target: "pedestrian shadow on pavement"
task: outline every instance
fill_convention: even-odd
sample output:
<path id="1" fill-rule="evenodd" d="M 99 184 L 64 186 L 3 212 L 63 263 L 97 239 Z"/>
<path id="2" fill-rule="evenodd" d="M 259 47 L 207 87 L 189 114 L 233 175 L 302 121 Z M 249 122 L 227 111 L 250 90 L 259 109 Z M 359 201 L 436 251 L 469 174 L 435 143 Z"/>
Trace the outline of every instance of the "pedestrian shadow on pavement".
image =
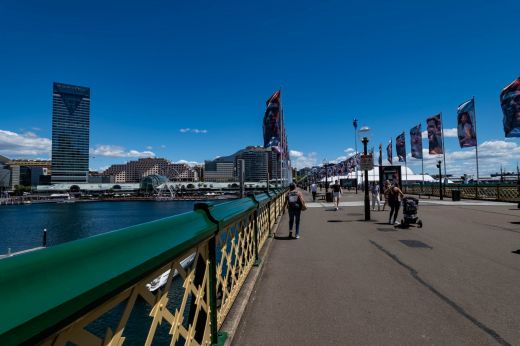
<path id="1" fill-rule="evenodd" d="M 396 228 L 392 227 L 385 228 L 379 227 L 375 229 L 379 230 L 377 231 L 384 232 L 397 232 L 398 230 Z"/>
<path id="2" fill-rule="evenodd" d="M 327 222 L 337 223 L 342 222 L 352 222 L 355 220 L 327 220 Z"/>
<path id="3" fill-rule="evenodd" d="M 279 236 L 275 235 L 274 238 L 276 240 L 293 240 L 293 238 L 288 236 L 289 235 L 285 236 Z"/>
<path id="4" fill-rule="evenodd" d="M 516 225 L 520 224 L 520 221 L 513 221 L 509 223 L 514 224 L 518 224 Z"/>

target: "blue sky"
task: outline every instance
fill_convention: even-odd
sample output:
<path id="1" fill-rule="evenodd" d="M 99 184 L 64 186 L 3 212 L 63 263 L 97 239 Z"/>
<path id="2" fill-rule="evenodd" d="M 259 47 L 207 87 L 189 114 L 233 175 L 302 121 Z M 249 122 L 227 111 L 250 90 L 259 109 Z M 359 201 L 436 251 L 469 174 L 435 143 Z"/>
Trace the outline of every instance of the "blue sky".
<path id="1" fill-rule="evenodd" d="M 266 99 L 281 86 L 288 139 L 294 164 L 299 167 L 340 159 L 350 154 L 354 146 L 353 117 L 372 128 L 371 144 L 384 143 L 406 130 L 409 154 L 409 129 L 433 114 L 443 112 L 448 173 L 475 173 L 474 149 L 460 149 L 456 138 L 447 136 L 456 125 L 456 107 L 475 95 L 481 174 L 496 172 L 501 165 L 513 171 L 520 156 L 519 140 L 505 140 L 498 96 L 502 88 L 520 75 L 518 17 L 520 1 L 504 0 L 499 2 L 481 1 L 391 1 L 277 1 L 241 2 L 190 1 L 106 2 L 36 1 L 0 3 L 0 154 L 10 157 L 50 158 L 52 81 L 89 86 L 91 90 L 91 168 L 98 169 L 144 156 L 164 157 L 173 161 L 199 162 L 232 153 L 245 146 L 262 143 L 262 120 Z M 435 157 L 425 157 L 425 170 L 434 173 Z M 420 172 L 420 161 L 409 158 L 409 167 Z"/>

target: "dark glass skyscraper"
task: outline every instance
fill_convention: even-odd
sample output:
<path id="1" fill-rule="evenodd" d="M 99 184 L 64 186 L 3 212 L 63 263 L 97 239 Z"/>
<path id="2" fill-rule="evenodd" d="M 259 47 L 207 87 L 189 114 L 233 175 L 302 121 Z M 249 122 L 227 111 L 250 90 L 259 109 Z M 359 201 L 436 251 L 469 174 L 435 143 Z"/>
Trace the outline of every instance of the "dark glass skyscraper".
<path id="1" fill-rule="evenodd" d="M 52 183 L 87 183 L 89 165 L 89 140 L 90 108 L 90 88 L 58 83 L 53 83 L 53 108 L 52 131 L 52 175 L 51 179 Z"/>

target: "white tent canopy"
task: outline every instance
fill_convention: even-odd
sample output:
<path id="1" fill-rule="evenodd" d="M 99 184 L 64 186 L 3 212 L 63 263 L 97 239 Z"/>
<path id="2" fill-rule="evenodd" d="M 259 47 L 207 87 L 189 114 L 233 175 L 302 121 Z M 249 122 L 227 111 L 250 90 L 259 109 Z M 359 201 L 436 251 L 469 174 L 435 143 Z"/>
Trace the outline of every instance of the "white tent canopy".
<path id="1" fill-rule="evenodd" d="M 402 181 L 411 183 L 420 182 L 438 182 L 438 179 L 435 179 L 428 174 L 424 174 L 424 181 L 422 174 L 415 174 L 409 167 L 401 166 L 402 170 Z M 336 180 L 340 181 L 342 179 L 356 179 L 356 173 L 355 171 L 345 175 L 338 175 L 328 176 L 327 181 L 330 183 Z M 374 166 L 374 169 L 368 171 L 368 178 L 369 182 L 379 182 L 379 166 Z M 358 181 L 364 181 L 364 171 L 358 169 Z M 326 178 L 325 176 L 320 182 L 325 182 Z M 452 181 L 448 181 L 448 183 L 453 183 Z"/>

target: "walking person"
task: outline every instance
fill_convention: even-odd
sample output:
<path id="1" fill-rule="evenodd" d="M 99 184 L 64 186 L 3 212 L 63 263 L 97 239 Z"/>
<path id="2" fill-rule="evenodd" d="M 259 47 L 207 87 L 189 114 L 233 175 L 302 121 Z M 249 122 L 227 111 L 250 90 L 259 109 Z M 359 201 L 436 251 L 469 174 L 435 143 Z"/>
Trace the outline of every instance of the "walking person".
<path id="1" fill-rule="evenodd" d="M 289 238 L 292 238 L 292 234 L 293 224 L 295 227 L 295 238 L 298 239 L 300 238 L 299 232 L 300 220 L 301 211 L 306 210 L 306 206 L 302 194 L 298 191 L 297 191 L 294 183 L 289 184 L 289 190 L 287 198 L 288 202 L 287 206 L 289 215 Z"/>
<path id="2" fill-rule="evenodd" d="M 375 205 L 377 202 L 378 209 L 376 210 L 380 211 L 380 195 L 379 184 L 377 184 L 374 182 L 373 181 L 371 188 L 371 194 L 372 200 L 371 202 L 372 210 L 376 211 L 375 210 Z"/>
<path id="3" fill-rule="evenodd" d="M 338 180 L 335 180 L 335 182 L 332 186 L 333 194 L 333 200 L 335 204 L 335 210 L 337 211 L 339 208 L 339 201 L 342 194 L 342 190 Z"/>
<path id="4" fill-rule="evenodd" d="M 404 195 L 403 193 L 396 184 L 390 187 L 388 202 L 390 209 L 389 224 L 400 224 L 396 221 L 400 206 L 400 199 L 405 196 Z M 392 220 L 392 215 L 393 217 L 393 223 Z"/>
<path id="5" fill-rule="evenodd" d="M 383 211 L 385 210 L 385 206 L 389 203 L 388 202 L 390 191 L 390 189 L 391 185 L 387 179 L 384 183 L 383 188 L 383 194 L 384 198 L 382 210 Z"/>
<path id="6" fill-rule="evenodd" d="M 312 194 L 313 200 L 314 203 L 316 199 L 317 190 L 317 186 L 316 183 L 312 183 L 311 187 L 310 188 Z"/>

